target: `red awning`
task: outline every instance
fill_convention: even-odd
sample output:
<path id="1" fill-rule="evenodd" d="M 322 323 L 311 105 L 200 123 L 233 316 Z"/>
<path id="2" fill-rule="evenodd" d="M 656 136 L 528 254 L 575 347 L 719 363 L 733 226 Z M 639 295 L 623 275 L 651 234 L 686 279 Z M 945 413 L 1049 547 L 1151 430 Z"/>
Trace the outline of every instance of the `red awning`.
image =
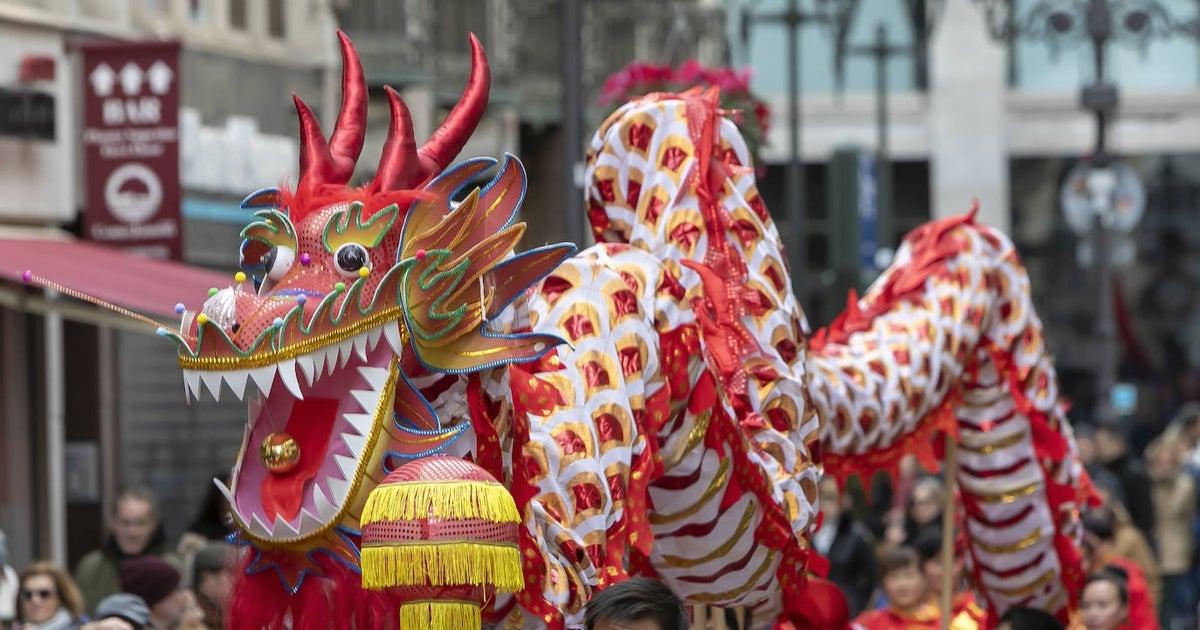
<path id="1" fill-rule="evenodd" d="M 0 238 L 0 279 L 22 283 L 22 273 L 27 270 L 38 276 L 75 290 L 140 313 L 172 321 L 178 317 L 174 310 L 175 304 L 182 302 L 191 310 L 199 310 L 211 287 L 224 287 L 233 283 L 232 273 L 222 274 L 176 262 L 143 258 L 114 249 L 78 240 L 23 238 Z"/>

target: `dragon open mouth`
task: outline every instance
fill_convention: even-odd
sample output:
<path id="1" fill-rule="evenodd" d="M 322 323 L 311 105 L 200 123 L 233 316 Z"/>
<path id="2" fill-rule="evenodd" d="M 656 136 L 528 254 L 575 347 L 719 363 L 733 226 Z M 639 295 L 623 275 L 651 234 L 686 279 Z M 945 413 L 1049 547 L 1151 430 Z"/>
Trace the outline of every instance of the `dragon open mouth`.
<path id="1" fill-rule="evenodd" d="M 329 345 L 259 368 L 227 370 L 184 370 L 188 393 L 198 397 L 202 386 L 216 397 L 224 382 L 236 395 L 248 401 L 248 421 L 240 454 L 231 476 L 231 487 L 215 481 L 230 503 L 234 517 L 249 536 L 277 544 L 307 538 L 340 522 L 345 511 L 353 506 L 364 475 L 368 475 L 371 463 L 380 456 L 374 447 L 384 422 L 391 421 L 394 383 L 403 346 L 399 322 L 391 321 Z M 299 448 L 299 457 L 290 471 L 272 471 L 260 456 L 260 447 L 272 434 L 289 436 Z M 256 387 L 247 393 L 246 381 L 253 382 Z"/>

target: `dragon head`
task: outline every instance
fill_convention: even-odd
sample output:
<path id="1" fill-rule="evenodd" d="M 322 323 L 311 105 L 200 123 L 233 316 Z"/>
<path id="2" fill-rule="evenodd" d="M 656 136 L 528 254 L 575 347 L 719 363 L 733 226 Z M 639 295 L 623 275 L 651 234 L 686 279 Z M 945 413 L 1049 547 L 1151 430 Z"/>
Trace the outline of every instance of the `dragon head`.
<path id="1" fill-rule="evenodd" d="M 466 372 L 539 357 L 560 341 L 547 335 L 493 331 L 488 323 L 569 253 L 570 247 L 548 247 L 513 255 L 525 224 L 512 222 L 525 193 L 525 173 L 519 162 L 507 156 L 490 183 L 458 200 L 470 181 L 498 165 L 494 159 L 472 159 L 444 172 L 484 113 L 490 81 L 485 54 L 472 36 L 473 67 L 462 98 L 426 145 L 416 148 L 409 111 L 396 92 L 387 87 L 392 122 L 374 180 L 356 189 L 347 186 L 363 144 L 367 94 L 361 65 L 350 41 L 339 32 L 344 63 L 342 107 L 333 134 L 327 141 L 309 107 L 295 97 L 301 132 L 300 171 L 295 190 L 265 189 L 250 195 L 242 205 L 254 210 L 255 221 L 244 229 L 237 285 L 213 291 L 197 313 L 186 313 L 179 331 L 165 333 L 176 341 L 189 392 L 198 396 L 202 386 L 218 397 L 223 385 L 248 403 L 248 424 L 229 487 L 222 485 L 244 537 L 261 549 L 308 551 L 351 546 L 346 540 L 358 534 L 360 512 L 370 490 L 405 459 L 421 455 L 470 426 L 439 418 L 411 380 L 427 372 Z"/>

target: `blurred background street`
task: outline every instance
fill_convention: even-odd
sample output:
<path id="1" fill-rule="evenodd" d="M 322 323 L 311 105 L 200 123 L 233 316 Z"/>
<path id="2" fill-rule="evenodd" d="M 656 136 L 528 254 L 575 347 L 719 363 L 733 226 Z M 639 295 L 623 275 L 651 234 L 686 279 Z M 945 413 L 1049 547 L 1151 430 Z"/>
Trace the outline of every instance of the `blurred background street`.
<path id="1" fill-rule="evenodd" d="M 760 189 L 786 243 L 799 298 L 814 329 L 830 322 L 844 307 L 847 290 L 866 288 L 905 233 L 925 221 L 966 212 L 978 201 L 980 220 L 1012 234 L 1031 276 L 1034 297 L 1075 423 L 1119 426 L 1131 452 L 1141 453 L 1189 401 L 1200 401 L 1200 38 L 1197 3 L 1187 0 L 658 0 L 0 0 L 0 529 L 7 533 L 12 566 L 45 557 L 73 567 L 84 553 L 99 546 L 119 487 L 146 486 L 158 497 L 165 533 L 173 540 L 191 528 L 217 477 L 230 470 L 245 426 L 245 407 L 235 400 L 186 406 L 174 346 L 99 308 L 22 284 L 19 270 L 49 256 L 61 267 L 55 279 L 163 321 L 175 321 L 174 304 L 233 281 L 240 231 L 251 213 L 238 207 L 244 195 L 295 176 L 298 126 L 290 94 L 302 95 L 329 130 L 340 100 L 341 66 L 335 31 L 343 28 L 361 53 L 371 91 L 367 143 L 354 180 L 368 181 L 388 128 L 385 84 L 400 91 L 412 112 L 417 139 L 426 138 L 460 97 L 470 66 L 468 32 L 480 37 L 494 73 L 489 111 L 459 158 L 515 154 L 529 172 L 524 247 L 564 241 L 591 242 L 580 185 L 586 140 L 625 97 L 702 80 L 741 98 L 739 115 L 755 142 Z M 117 166 L 135 156 L 142 168 Z"/>

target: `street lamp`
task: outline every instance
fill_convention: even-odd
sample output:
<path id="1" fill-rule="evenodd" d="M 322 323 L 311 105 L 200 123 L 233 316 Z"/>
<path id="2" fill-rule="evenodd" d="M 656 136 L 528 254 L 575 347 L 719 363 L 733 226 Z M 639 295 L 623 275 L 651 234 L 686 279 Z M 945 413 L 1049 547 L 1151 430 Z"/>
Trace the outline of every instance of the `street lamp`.
<path id="1" fill-rule="evenodd" d="M 751 29 L 757 23 L 779 23 L 787 28 L 787 62 L 789 158 L 785 174 L 785 212 L 790 235 L 782 235 L 786 254 L 790 254 L 793 291 L 800 303 L 806 302 L 805 285 L 808 267 L 805 218 L 805 177 L 801 147 L 800 123 L 801 119 L 800 84 L 801 53 L 799 31 L 804 25 L 812 22 L 825 23 L 831 18 L 830 8 L 836 13 L 841 9 L 833 4 L 856 4 L 856 0 L 837 3 L 826 0 L 816 0 L 817 11 L 802 11 L 799 0 L 787 0 L 787 8 L 780 13 L 758 14 L 743 6 L 740 18 L 740 34 L 743 47 L 748 45 Z"/>
<path id="2" fill-rule="evenodd" d="M 1099 347 L 1097 364 L 1094 420 L 1102 423 L 1116 420 L 1110 396 L 1118 374 L 1115 317 L 1113 311 L 1111 234 L 1117 217 L 1115 199 L 1120 165 L 1108 149 L 1107 126 L 1118 104 L 1118 89 L 1106 80 L 1106 48 L 1110 42 L 1132 43 L 1144 50 L 1151 41 L 1182 33 L 1196 37 L 1199 33 L 1196 24 L 1182 24 L 1174 21 L 1169 10 L 1159 0 L 1042 0 L 1031 3 L 1023 19 L 1016 14 L 1013 0 L 975 0 L 985 11 L 991 37 L 1012 43 L 1017 37 L 1042 40 L 1054 51 L 1083 41 L 1091 45 L 1094 81 L 1081 89 L 1081 106 L 1093 114 L 1096 129 L 1094 146 L 1084 179 L 1093 217 L 1094 256 L 1098 286 L 1096 335 Z"/>

